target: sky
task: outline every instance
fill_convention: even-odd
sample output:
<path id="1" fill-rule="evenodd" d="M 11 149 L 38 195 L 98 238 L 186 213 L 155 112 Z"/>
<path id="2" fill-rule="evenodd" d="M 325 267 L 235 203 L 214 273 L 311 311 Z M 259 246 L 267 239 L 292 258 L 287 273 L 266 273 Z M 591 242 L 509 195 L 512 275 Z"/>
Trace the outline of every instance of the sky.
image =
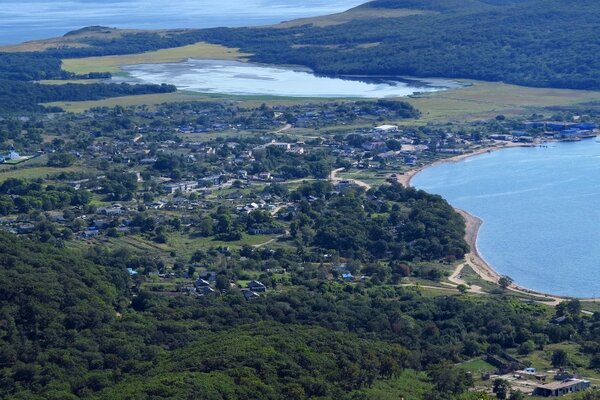
<path id="1" fill-rule="evenodd" d="M 296 18 L 320 15 L 343 11 L 365 2 L 365 0 L 221 0 L 178 0 L 174 1 L 154 0 L 107 0 L 103 1 L 71 0 L 42 1 L 38 0 L 0 0 L 0 44 L 13 44 L 25 41 L 59 36 L 72 30 L 91 25 L 102 25 L 111 27 L 148 29 L 159 28 L 202 28 L 220 26 L 238 26 L 269 24 Z"/>

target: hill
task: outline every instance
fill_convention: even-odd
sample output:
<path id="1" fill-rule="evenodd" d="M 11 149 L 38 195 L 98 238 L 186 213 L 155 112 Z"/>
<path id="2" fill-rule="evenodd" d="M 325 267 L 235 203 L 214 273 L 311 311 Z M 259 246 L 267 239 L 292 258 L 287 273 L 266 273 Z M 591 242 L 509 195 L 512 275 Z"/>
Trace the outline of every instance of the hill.
<path id="1" fill-rule="evenodd" d="M 422 77 L 468 78 L 491 81 L 500 81 L 527 86 L 590 89 L 600 89 L 600 73 L 596 67 L 600 59 L 600 41 L 596 33 L 600 25 L 596 17 L 600 11 L 600 3 L 588 0 L 580 0 L 574 8 L 572 2 L 564 0 L 488 1 L 378 0 L 361 7 L 380 10 L 383 15 L 391 10 L 412 9 L 433 11 L 424 14 L 382 18 L 374 17 L 355 19 L 347 23 L 320 27 L 310 24 L 275 30 L 270 28 L 215 29 L 204 31 L 203 40 L 238 48 L 255 55 L 254 61 L 304 65 L 324 74 L 410 75 Z"/>

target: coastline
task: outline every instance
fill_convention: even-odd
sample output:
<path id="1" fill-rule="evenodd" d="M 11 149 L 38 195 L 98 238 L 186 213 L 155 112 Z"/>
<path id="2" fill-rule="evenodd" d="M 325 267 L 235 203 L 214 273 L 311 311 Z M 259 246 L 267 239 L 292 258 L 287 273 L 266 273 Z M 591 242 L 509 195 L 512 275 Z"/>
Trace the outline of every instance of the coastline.
<path id="1" fill-rule="evenodd" d="M 482 219 L 464 210 L 456 208 L 454 208 L 464 219 L 466 224 L 465 233 L 465 240 L 470 248 L 470 252 L 465 255 L 465 265 L 467 265 L 482 279 L 491 283 L 498 284 L 502 275 L 497 272 L 480 254 L 477 247 L 477 239 L 480 229 L 484 222 Z M 453 162 L 458 162 L 464 159 L 506 148 L 517 147 L 532 147 L 528 144 L 509 143 L 501 145 L 479 149 L 475 151 L 436 161 L 430 164 L 419 167 L 406 172 L 396 178 L 399 183 L 406 187 L 410 187 L 412 179 L 420 172 L 427 168 L 444 163 Z M 562 296 L 546 293 L 521 286 L 514 282 L 507 289 L 514 293 L 536 298 L 535 300 L 548 305 L 554 306 L 566 300 L 575 299 L 588 302 L 593 302 L 600 301 L 598 298 L 582 298 L 567 296 Z M 462 263 L 459 268 L 463 267 Z"/>
<path id="2" fill-rule="evenodd" d="M 456 156 L 438 160 L 430 164 L 424 165 L 410 170 L 401 175 L 396 176 L 397 182 L 406 187 L 410 187 L 412 179 L 420 172 L 427 168 L 429 168 L 441 164 L 458 162 L 471 157 L 507 148 L 518 147 L 532 147 L 532 144 L 514 143 L 510 142 L 494 146 L 480 149 L 468 153 L 460 154 Z"/>

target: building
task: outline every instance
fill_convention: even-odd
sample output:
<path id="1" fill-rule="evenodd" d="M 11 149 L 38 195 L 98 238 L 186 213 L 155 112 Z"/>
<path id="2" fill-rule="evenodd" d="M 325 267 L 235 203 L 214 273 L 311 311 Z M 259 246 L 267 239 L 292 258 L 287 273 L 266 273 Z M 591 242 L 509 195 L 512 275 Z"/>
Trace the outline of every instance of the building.
<path id="1" fill-rule="evenodd" d="M 534 392 L 534 396 L 535 395 L 546 397 L 557 397 L 572 393 L 578 392 L 586 390 L 590 387 L 590 381 L 579 379 L 568 379 L 566 380 L 553 382 L 545 385 L 537 386 Z"/>
<path id="2" fill-rule="evenodd" d="M 373 131 L 379 133 L 387 133 L 398 132 L 399 129 L 398 126 L 394 125 L 383 125 L 373 128 Z"/>
<path id="3" fill-rule="evenodd" d="M 267 290 L 266 286 L 262 283 L 258 281 L 254 280 L 250 282 L 249 282 L 247 286 L 248 289 L 253 292 L 266 292 Z"/>
<path id="4" fill-rule="evenodd" d="M 198 182 L 192 181 L 183 181 L 185 182 L 168 183 L 163 186 L 163 189 L 167 192 L 172 194 L 178 191 L 185 192 L 192 192 L 196 190 L 199 186 Z"/>
<path id="5" fill-rule="evenodd" d="M 20 154 L 14 150 L 10 150 L 8 154 L 1 156 L 0 157 L 0 162 L 2 162 L 20 160 L 21 158 Z"/>

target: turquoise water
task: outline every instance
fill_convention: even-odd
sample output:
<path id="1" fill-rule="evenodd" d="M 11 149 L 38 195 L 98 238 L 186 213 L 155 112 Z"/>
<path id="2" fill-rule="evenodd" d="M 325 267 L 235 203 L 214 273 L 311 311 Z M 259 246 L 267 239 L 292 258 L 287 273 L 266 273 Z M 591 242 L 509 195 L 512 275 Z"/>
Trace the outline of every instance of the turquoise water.
<path id="1" fill-rule="evenodd" d="M 442 195 L 454 206 L 465 210 L 484 220 L 477 242 L 478 251 L 499 273 L 509 275 L 520 285 L 548 293 L 584 297 L 600 297 L 600 291 L 600 194 L 600 143 L 593 138 L 578 142 L 551 143 L 548 148 L 510 148 L 469 158 L 455 163 L 443 163 L 426 169 L 415 176 L 411 183 L 414 187 Z"/>

